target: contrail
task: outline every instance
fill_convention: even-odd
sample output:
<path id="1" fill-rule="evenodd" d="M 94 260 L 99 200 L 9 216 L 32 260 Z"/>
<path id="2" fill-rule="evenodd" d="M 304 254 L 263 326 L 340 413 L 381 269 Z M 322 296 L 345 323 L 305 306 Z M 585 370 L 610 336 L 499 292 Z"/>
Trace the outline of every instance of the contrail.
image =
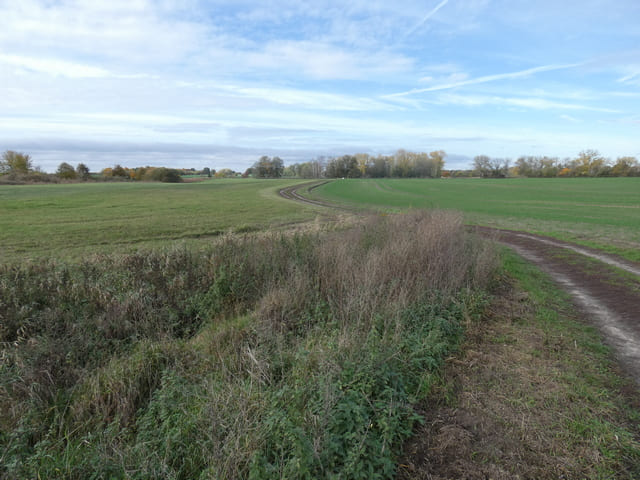
<path id="1" fill-rule="evenodd" d="M 455 82 L 438 85 L 387 95 L 385 97 L 399 97 L 426 92 L 450 89 L 462 86 L 471 85 L 506 79 L 511 79 L 528 76 L 540 72 L 559 70 L 572 68 L 584 65 L 584 61 L 579 63 L 559 65 L 557 64 L 541 66 L 515 72 L 491 75 Z"/>
<path id="2" fill-rule="evenodd" d="M 417 24 L 408 32 L 405 34 L 405 38 L 409 36 L 415 32 L 419 28 L 424 24 L 443 7 L 450 1 L 448 0 L 443 0 L 432 10 Z"/>

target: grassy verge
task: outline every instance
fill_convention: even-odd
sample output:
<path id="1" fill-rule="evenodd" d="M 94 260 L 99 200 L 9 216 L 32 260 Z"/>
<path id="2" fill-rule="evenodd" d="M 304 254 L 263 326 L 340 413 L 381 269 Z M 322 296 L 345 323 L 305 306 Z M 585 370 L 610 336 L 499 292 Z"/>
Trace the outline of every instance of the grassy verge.
<path id="1" fill-rule="evenodd" d="M 640 404 L 637 399 L 637 389 L 620 372 L 596 330 L 580 321 L 566 297 L 547 276 L 512 253 L 505 251 L 504 264 L 506 271 L 503 290 L 489 309 L 489 316 L 480 324 L 471 324 L 461 354 L 450 362 L 438 402 L 428 403 L 426 426 L 407 448 L 413 455 L 405 459 L 405 478 L 466 478 L 475 475 L 493 478 L 554 478 L 631 479 L 640 477 Z"/>
<path id="2" fill-rule="evenodd" d="M 323 478 L 376 479 L 393 478 L 402 445 L 419 419 L 413 406 L 430 395 L 444 361 L 459 345 L 464 324 L 479 313 L 485 304 L 484 289 L 494 274 L 495 256 L 486 244 L 466 234 L 459 216 L 435 212 L 366 219 L 351 229 L 290 235 L 227 236 L 207 253 L 183 248 L 123 255 L 94 256 L 77 263 L 48 262 L 18 267 L 0 266 L 1 359 L 0 368 L 0 476 L 10 478 L 217 478 L 234 479 Z"/>

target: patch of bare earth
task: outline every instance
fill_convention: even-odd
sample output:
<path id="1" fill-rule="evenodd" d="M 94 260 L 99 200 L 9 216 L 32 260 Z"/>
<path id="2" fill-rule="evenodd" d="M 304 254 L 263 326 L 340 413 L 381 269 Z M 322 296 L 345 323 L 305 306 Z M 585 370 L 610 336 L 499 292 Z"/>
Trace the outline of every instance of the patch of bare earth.
<path id="1" fill-rule="evenodd" d="M 195 177 L 191 177 L 193 178 L 183 178 L 182 181 L 184 183 L 194 183 L 203 182 L 209 179 L 207 178 L 209 177 L 199 177 L 201 178 Z"/>
<path id="2" fill-rule="evenodd" d="M 628 410 L 639 407 L 637 393 L 629 384 L 621 385 L 608 363 L 603 363 L 600 355 L 592 355 L 581 346 L 585 339 L 579 337 L 580 324 L 575 324 L 575 335 L 570 335 L 571 329 L 558 329 L 536 318 L 536 310 L 527 294 L 506 286 L 494 302 L 486 320 L 469 326 L 467 339 L 459 355 L 449 360 L 443 378 L 447 381 L 422 408 L 425 421 L 405 448 L 405 456 L 400 462 L 398 478 L 439 480 L 450 479 L 553 479 L 640 478 L 639 458 L 625 452 L 632 445 L 638 446 L 640 428 L 630 419 Z"/>
<path id="3" fill-rule="evenodd" d="M 549 238 L 522 232 L 490 229 L 478 227 L 477 231 L 506 245 L 550 275 L 559 286 L 570 294 L 575 305 L 583 314 L 585 321 L 598 327 L 606 343 L 612 347 L 617 358 L 631 377 L 640 385 L 640 265 L 599 251 Z"/>

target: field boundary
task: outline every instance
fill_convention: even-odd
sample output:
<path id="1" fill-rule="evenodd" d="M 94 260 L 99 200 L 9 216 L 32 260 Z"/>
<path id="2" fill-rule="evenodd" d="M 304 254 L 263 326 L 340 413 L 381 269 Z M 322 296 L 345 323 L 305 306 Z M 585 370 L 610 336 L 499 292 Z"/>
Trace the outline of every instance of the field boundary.
<path id="1" fill-rule="evenodd" d="M 640 264 L 590 248 L 527 232 L 480 226 L 469 226 L 468 228 L 485 237 L 507 246 L 551 276 L 559 287 L 570 295 L 574 305 L 582 315 L 599 329 L 606 343 L 613 348 L 618 360 L 632 379 L 640 386 L 640 326 L 637 322 L 637 307 L 640 303 Z M 297 194 L 289 199 L 301 201 L 301 194 Z M 331 208 L 332 204 L 319 202 L 323 206 Z M 294 185 L 292 190 L 298 192 Z"/>

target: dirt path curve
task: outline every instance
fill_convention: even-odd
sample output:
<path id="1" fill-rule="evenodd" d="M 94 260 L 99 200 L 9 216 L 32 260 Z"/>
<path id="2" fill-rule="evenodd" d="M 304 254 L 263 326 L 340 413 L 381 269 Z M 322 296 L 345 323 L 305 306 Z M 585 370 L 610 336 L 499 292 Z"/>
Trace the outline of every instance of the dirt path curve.
<path id="1" fill-rule="evenodd" d="M 350 209 L 342 206 L 308 198 L 301 195 L 298 191 L 306 188 L 308 192 L 324 184 L 328 183 L 328 181 L 314 181 L 312 182 L 307 182 L 302 184 L 298 184 L 280 189 L 278 193 L 280 196 L 286 199 L 312 205 L 325 207 L 338 210 L 351 211 Z"/>
<path id="2" fill-rule="evenodd" d="M 623 366 L 634 380 L 640 385 L 640 265 L 596 250 L 529 233 L 480 227 L 472 227 L 475 231 L 486 237 L 493 239 L 512 248 L 523 257 L 535 264 L 550 275 L 562 288 L 570 294 L 575 304 L 593 324 L 597 326 Z"/>

